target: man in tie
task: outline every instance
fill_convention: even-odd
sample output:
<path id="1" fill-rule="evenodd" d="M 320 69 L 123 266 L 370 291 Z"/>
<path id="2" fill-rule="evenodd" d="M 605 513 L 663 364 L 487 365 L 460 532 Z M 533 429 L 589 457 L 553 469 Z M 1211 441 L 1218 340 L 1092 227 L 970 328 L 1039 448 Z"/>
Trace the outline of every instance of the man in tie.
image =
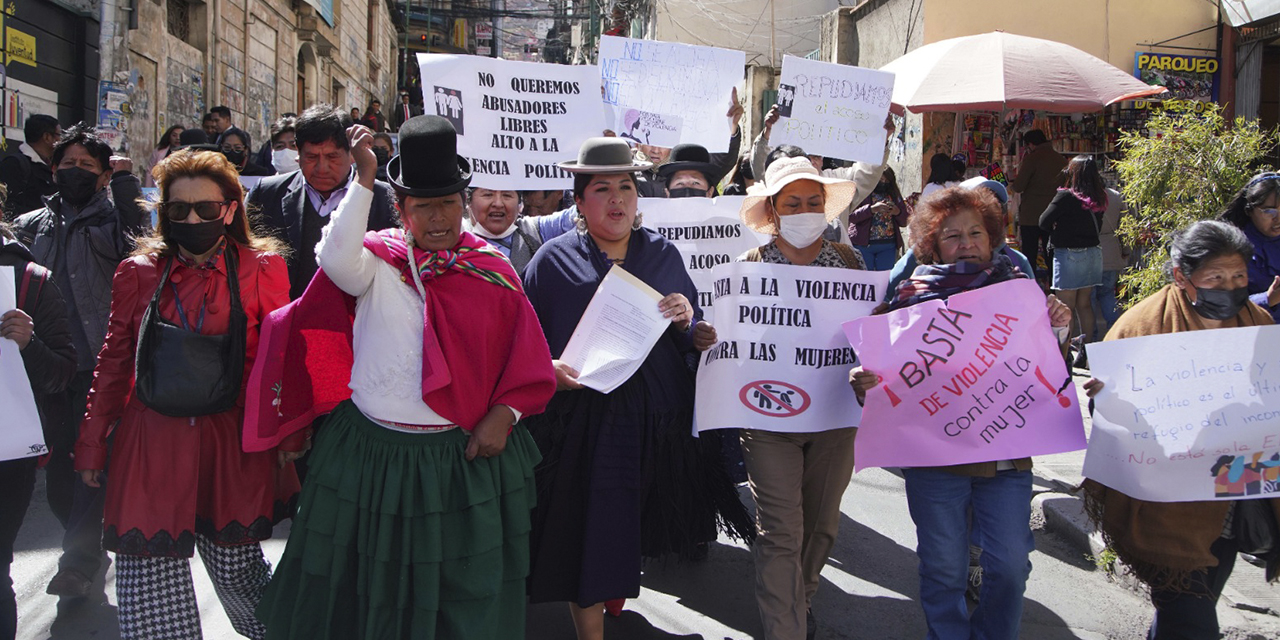
<path id="1" fill-rule="evenodd" d="M 400 94 L 400 101 L 394 110 L 392 116 L 393 131 L 398 132 L 400 127 L 409 119 L 415 116 L 422 114 L 422 109 L 410 103 L 410 96 L 408 92 L 402 91 Z"/>

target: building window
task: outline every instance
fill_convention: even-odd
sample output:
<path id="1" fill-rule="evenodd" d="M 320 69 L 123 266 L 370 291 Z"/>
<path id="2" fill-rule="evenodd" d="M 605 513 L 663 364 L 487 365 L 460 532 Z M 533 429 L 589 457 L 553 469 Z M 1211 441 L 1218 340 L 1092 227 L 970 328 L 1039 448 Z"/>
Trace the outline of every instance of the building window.
<path id="1" fill-rule="evenodd" d="M 189 42 L 191 18 L 190 13 L 190 5 L 184 0 L 167 0 L 167 27 L 169 34 L 185 42 Z"/>

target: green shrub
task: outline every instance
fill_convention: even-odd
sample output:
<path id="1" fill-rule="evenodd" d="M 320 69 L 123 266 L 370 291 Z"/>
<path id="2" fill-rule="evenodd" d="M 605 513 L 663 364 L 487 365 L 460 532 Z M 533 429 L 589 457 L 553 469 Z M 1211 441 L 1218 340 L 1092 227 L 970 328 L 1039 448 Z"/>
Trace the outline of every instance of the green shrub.
<path id="1" fill-rule="evenodd" d="M 1123 156 L 1117 163 L 1122 196 L 1131 214 L 1122 219 L 1118 234 L 1122 242 L 1141 251 L 1143 259 L 1121 276 L 1121 305 L 1126 308 L 1157 291 L 1167 282 L 1164 270 L 1167 261 L 1170 233 L 1196 221 L 1216 218 L 1252 175 L 1270 168 L 1261 162 L 1277 143 L 1277 132 L 1261 130 L 1257 121 L 1238 118 L 1231 124 L 1223 117 L 1220 106 L 1209 103 L 1201 110 L 1195 102 L 1171 101 L 1148 121 L 1149 137 L 1134 131 L 1123 131 L 1118 142 Z"/>

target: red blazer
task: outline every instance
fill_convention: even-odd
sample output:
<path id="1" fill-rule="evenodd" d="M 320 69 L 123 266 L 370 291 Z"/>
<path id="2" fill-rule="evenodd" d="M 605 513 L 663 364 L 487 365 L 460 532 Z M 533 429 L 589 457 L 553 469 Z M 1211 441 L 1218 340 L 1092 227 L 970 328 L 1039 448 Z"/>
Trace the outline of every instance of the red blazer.
<path id="1" fill-rule="evenodd" d="M 134 356 L 142 317 L 157 286 L 167 258 L 146 256 L 129 258 L 119 265 L 113 280 L 110 320 L 104 347 L 99 354 L 86 414 L 76 447 L 76 469 L 103 469 L 107 458 L 106 439 L 114 424 L 124 416 L 127 407 L 146 409 L 133 395 Z M 247 383 L 257 350 L 260 323 L 265 315 L 289 302 L 289 279 L 284 260 L 278 255 L 261 253 L 233 243 L 239 253 L 238 270 L 242 302 L 247 318 L 246 355 L 240 404 L 243 408 L 243 385 Z M 200 313 L 202 294 L 207 300 L 202 333 L 208 335 L 224 334 L 228 331 L 230 291 L 227 285 L 225 260 L 219 257 L 212 268 L 192 268 L 179 260 L 175 262 L 169 279 L 177 288 L 189 321 L 195 324 Z M 179 324 L 172 286 L 167 284 L 160 298 L 159 310 L 166 320 Z M 186 418 L 170 418 L 146 411 L 156 418 L 187 423 Z"/>

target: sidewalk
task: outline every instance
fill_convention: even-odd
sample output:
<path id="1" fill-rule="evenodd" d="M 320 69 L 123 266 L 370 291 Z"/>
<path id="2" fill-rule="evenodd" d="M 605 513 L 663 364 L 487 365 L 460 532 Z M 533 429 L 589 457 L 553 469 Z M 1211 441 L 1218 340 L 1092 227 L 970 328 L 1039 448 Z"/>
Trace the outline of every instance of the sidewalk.
<path id="1" fill-rule="evenodd" d="M 1042 517 L 1046 529 L 1055 533 L 1088 557 L 1097 558 L 1106 544 L 1085 515 L 1082 498 L 1074 492 L 1083 480 L 1082 472 L 1085 450 L 1035 458 L 1036 494 L 1033 499 L 1033 518 Z M 1242 625 L 1246 622 L 1238 610 L 1280 617 L 1280 589 L 1266 584 L 1263 568 L 1252 565 L 1240 557 L 1225 588 L 1219 607 L 1219 617 L 1224 634 L 1229 637 L 1228 629 Z M 1091 419 L 1088 413 L 1088 400 L 1081 386 L 1090 378 L 1088 370 L 1076 368 L 1073 372 L 1087 436 L 1091 430 Z M 1118 566 L 1117 582 L 1132 589 L 1143 589 L 1131 577 L 1123 575 L 1123 568 Z"/>

